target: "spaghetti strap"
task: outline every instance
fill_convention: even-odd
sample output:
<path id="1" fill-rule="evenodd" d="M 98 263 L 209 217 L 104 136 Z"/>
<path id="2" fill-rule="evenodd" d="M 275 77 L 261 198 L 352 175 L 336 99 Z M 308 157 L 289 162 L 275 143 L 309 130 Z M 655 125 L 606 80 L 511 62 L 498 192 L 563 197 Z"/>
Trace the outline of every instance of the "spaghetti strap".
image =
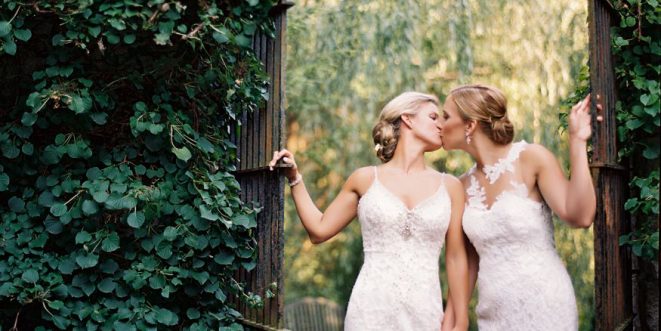
<path id="1" fill-rule="evenodd" d="M 378 181 L 378 177 L 377 166 L 373 166 L 374 172 L 374 180 L 377 181 Z"/>

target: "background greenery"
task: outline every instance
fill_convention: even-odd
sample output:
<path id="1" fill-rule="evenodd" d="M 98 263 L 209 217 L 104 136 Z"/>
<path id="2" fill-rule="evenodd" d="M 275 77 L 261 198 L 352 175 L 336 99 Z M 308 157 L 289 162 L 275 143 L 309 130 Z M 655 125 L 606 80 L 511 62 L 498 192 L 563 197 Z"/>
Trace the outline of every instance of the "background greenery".
<path id="1" fill-rule="evenodd" d="M 405 90 L 418 90 L 434 93 L 443 98 L 450 89 L 463 83 L 480 82 L 494 85 L 502 89 L 509 99 L 509 111 L 517 129 L 516 138 L 543 144 L 553 151 L 567 170 L 567 138 L 562 129 L 558 114 L 568 106 L 560 101 L 570 98 L 587 76 L 587 3 L 582 1 L 497 1 L 475 0 L 447 1 L 376 0 L 318 1 L 299 1 L 288 13 L 288 60 L 287 64 L 288 132 L 288 148 L 294 151 L 314 200 L 322 208 L 329 204 L 348 175 L 358 167 L 379 163 L 374 156 L 371 130 L 382 106 L 386 101 Z M 360 230 L 356 221 L 334 239 L 320 246 L 314 246 L 308 241 L 295 213 L 291 200 L 287 200 L 285 262 L 286 302 L 292 302 L 303 296 L 324 296 L 345 305 L 362 262 Z M 556 244 L 573 280 L 579 307 L 581 330 L 591 330 L 593 322 L 593 243 L 591 230 L 570 229 L 561 222 L 556 222 Z M 429 155 L 429 162 L 439 169 L 458 176 L 470 167 L 471 161 L 465 154 L 440 151 Z"/>
<path id="2" fill-rule="evenodd" d="M 153 1 L 37 1 L 29 3 L 3 0 L 0 6 L 0 265 L 0 329 L 39 330 L 56 328 L 70 330 L 242 329 L 233 319 L 239 314 L 226 303 L 235 294 L 252 306 L 261 304 L 260 297 L 248 292 L 232 278 L 238 268 L 255 268 L 255 206 L 243 204 L 238 198 L 239 186 L 233 175 L 237 147 L 229 141 L 229 131 L 237 125 L 236 114 L 256 109 L 265 100 L 267 79 L 250 47 L 252 35 L 261 31 L 272 35 L 273 29 L 268 13 L 273 4 L 271 0 L 178 2 Z"/>

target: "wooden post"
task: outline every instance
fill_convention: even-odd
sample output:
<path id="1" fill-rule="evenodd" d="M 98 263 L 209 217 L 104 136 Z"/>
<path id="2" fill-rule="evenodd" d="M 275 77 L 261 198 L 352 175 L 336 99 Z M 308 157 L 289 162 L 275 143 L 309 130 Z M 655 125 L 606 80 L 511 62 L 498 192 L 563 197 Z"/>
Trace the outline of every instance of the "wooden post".
<path id="1" fill-rule="evenodd" d="M 594 126 L 592 142 L 593 150 L 591 166 L 597 197 L 597 211 L 594 223 L 595 279 L 595 330 L 631 330 L 632 313 L 631 282 L 631 262 L 628 250 L 619 246 L 619 236 L 629 232 L 629 226 L 624 210 L 624 203 L 628 189 L 625 168 L 618 164 L 616 114 L 615 110 L 616 94 L 616 83 L 614 75 L 610 33 L 612 8 L 606 0 L 589 0 L 590 73 L 592 96 L 592 105 L 596 104 L 596 96 L 600 95 L 603 108 L 603 121 L 599 124 L 593 119 Z"/>
<path id="2" fill-rule="evenodd" d="M 247 203 L 257 202 L 262 209 L 257 216 L 256 244 L 257 248 L 257 263 L 252 270 L 241 269 L 237 275 L 239 282 L 246 284 L 246 290 L 260 295 L 264 302 L 264 307 L 252 309 L 244 304 L 237 297 L 232 300 L 243 317 L 239 320 L 247 330 L 280 330 L 284 325 L 284 275 L 283 271 L 284 255 L 284 178 L 277 173 L 269 171 L 268 164 L 274 151 L 282 149 L 284 145 L 285 111 L 284 106 L 285 84 L 286 10 L 294 4 L 290 1 L 279 0 L 277 5 L 270 11 L 275 23 L 275 37 L 260 34 L 254 37 L 252 47 L 270 79 L 268 90 L 269 98 L 265 106 L 254 112 L 241 114 L 241 128 L 232 134 L 232 140 L 237 145 L 239 160 L 235 174 L 241 186 L 241 200 Z M 271 296 L 266 293 L 275 294 Z"/>

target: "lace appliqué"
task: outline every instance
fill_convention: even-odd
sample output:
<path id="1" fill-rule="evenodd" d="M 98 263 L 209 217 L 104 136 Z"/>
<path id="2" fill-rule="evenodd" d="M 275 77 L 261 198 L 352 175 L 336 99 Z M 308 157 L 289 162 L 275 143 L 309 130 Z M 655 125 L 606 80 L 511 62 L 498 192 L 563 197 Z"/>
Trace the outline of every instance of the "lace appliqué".
<path id="1" fill-rule="evenodd" d="M 494 184 L 497 180 L 504 172 L 508 171 L 514 174 L 514 162 L 518 157 L 521 152 L 524 148 L 527 143 L 524 141 L 519 141 L 521 142 L 514 143 L 510 149 L 507 156 L 503 159 L 499 159 L 494 165 L 484 165 L 483 171 L 490 184 Z"/>
<path id="2" fill-rule="evenodd" d="M 472 169 L 471 171 L 471 183 L 469 187 L 466 191 L 468 196 L 468 204 L 477 208 L 481 210 L 486 210 L 486 204 L 485 206 L 486 196 L 485 188 L 481 186 L 476 178 L 472 174 Z"/>

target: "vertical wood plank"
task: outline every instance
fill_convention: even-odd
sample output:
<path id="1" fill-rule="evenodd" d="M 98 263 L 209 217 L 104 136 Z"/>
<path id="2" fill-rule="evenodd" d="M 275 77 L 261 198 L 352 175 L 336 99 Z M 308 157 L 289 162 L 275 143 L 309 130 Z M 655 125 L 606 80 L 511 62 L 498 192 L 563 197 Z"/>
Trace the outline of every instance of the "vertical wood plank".
<path id="1" fill-rule="evenodd" d="M 600 101 L 603 107 L 603 120 L 599 125 L 594 119 L 595 127 L 592 140 L 593 152 L 591 166 L 597 194 L 597 211 L 594 223 L 595 279 L 595 314 L 596 330 L 613 330 L 629 321 L 632 315 L 631 284 L 631 264 L 630 257 L 626 249 L 619 246 L 619 236 L 628 232 L 629 227 L 624 211 L 625 193 L 627 189 L 624 168 L 617 164 L 617 127 L 615 110 L 616 94 L 616 87 L 610 41 L 611 12 L 608 3 L 603 0 L 589 0 L 590 70 L 593 104 L 597 94 L 601 96 Z"/>

